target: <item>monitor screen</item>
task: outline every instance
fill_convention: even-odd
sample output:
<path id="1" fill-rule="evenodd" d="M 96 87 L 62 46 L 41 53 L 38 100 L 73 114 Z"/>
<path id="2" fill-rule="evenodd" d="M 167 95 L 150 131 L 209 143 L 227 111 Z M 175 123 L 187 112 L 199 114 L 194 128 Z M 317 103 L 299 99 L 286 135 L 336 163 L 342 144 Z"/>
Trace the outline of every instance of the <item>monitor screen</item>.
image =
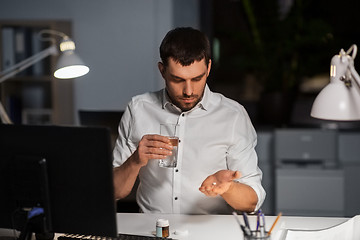
<path id="1" fill-rule="evenodd" d="M 115 146 L 115 142 L 117 137 L 118 137 L 118 126 L 120 121 L 123 114 L 123 111 L 106 111 L 86 110 L 79 110 L 79 117 L 80 123 L 82 126 L 99 127 L 106 127 L 110 129 L 111 143 L 113 148 Z"/>
<path id="2" fill-rule="evenodd" d="M 0 228 L 19 228 L 22 223 L 17 223 L 18 212 L 24 208 L 34 207 L 38 206 L 45 210 L 46 226 L 51 232 L 115 237 L 117 233 L 116 220 L 116 211 L 113 188 L 111 143 L 109 130 L 105 128 L 87 127 L 53 126 L 0 125 Z"/>

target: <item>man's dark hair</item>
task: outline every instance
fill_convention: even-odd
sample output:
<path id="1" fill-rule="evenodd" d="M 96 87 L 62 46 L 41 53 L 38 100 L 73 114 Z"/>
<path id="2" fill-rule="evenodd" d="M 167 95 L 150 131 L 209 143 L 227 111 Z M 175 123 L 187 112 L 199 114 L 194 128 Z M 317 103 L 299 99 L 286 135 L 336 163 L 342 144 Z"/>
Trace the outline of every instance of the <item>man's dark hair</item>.
<path id="1" fill-rule="evenodd" d="M 174 61 L 179 63 L 183 66 L 188 66 L 196 61 L 200 61 L 205 58 L 205 63 L 208 65 L 211 55 L 210 44 L 208 39 L 206 35 L 198 30 L 194 29 L 190 27 L 180 27 L 169 31 L 164 38 L 160 46 L 160 55 L 162 62 L 167 67 L 169 58 L 172 58 Z"/>

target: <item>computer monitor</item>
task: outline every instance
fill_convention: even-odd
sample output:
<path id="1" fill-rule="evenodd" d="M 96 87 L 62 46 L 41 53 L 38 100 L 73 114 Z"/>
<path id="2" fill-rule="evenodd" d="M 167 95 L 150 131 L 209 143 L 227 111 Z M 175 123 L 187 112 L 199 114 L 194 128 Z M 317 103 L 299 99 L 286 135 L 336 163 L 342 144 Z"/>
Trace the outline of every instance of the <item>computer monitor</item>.
<path id="1" fill-rule="evenodd" d="M 110 111 L 90 110 L 79 110 L 78 113 L 79 113 L 79 117 L 80 125 L 84 126 L 97 127 L 104 127 L 109 128 L 110 132 L 112 148 L 113 147 L 115 146 L 115 142 L 118 136 L 118 126 L 124 112 L 125 111 Z"/>
<path id="2" fill-rule="evenodd" d="M 87 127 L 53 126 L 0 125 L 0 228 L 14 228 L 21 231 L 24 225 L 20 212 L 25 208 L 38 207 L 46 211 L 43 215 L 45 220 L 37 231 L 48 230 L 55 233 L 68 233 L 88 235 L 117 237 L 116 206 L 113 189 L 112 160 L 109 130 L 105 128 Z"/>

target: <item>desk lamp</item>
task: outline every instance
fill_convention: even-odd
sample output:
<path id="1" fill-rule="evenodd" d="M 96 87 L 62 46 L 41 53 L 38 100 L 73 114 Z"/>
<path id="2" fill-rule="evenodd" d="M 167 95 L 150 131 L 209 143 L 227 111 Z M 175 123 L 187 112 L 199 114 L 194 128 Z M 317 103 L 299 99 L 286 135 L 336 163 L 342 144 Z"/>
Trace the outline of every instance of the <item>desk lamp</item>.
<path id="1" fill-rule="evenodd" d="M 32 56 L 12 66 L 0 73 L 0 83 L 15 75 L 39 61 L 51 55 L 58 55 L 58 47 L 60 48 L 61 54 L 56 65 L 56 69 L 54 73 L 54 77 L 61 79 L 66 79 L 78 77 L 82 76 L 88 73 L 89 69 L 76 54 L 74 51 L 75 49 L 75 45 L 73 41 L 65 34 L 61 32 L 53 30 L 47 30 L 47 29 L 39 32 L 40 39 L 43 41 L 51 41 L 51 46 Z M 3 106 L 0 101 L 0 117 L 2 122 L 10 124 L 12 123 L 5 110 Z M 53 37 L 44 37 L 45 34 L 52 35 L 56 35 L 62 38 L 59 47 L 56 43 L 56 39 Z"/>
<path id="2" fill-rule="evenodd" d="M 360 78 L 354 67 L 354 61 L 357 51 L 357 47 L 354 43 L 346 53 L 342 48 L 339 53 L 340 54 L 334 56 L 331 61 L 330 74 L 330 83 L 322 89 L 314 101 L 311 112 L 311 117 L 327 120 L 349 121 L 360 120 Z"/>

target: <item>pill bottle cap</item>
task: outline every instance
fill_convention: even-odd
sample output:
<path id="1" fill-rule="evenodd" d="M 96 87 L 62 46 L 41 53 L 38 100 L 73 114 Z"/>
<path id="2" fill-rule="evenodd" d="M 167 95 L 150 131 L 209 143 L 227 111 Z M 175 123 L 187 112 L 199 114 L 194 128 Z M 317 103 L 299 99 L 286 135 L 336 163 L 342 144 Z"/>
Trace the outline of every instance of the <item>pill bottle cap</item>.
<path id="1" fill-rule="evenodd" d="M 158 219 L 156 223 L 156 226 L 161 227 L 165 227 L 169 226 L 169 220 L 165 219 Z"/>

